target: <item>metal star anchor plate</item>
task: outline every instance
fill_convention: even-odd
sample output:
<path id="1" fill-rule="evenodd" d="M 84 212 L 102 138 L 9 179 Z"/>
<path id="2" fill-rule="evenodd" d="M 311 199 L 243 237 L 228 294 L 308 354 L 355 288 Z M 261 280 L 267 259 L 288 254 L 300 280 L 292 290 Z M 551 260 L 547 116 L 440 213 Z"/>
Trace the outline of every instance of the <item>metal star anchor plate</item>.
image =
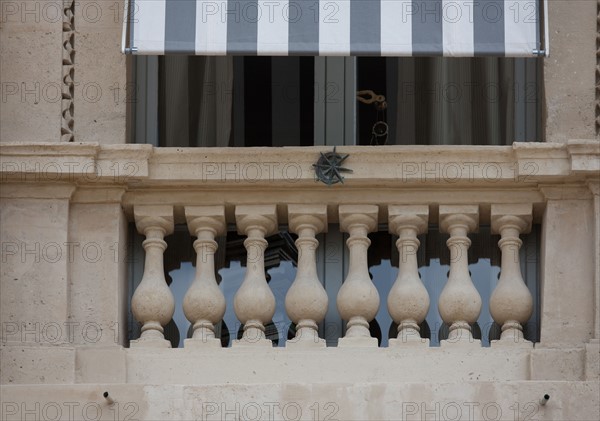
<path id="1" fill-rule="evenodd" d="M 332 152 L 320 153 L 320 157 L 316 164 L 313 164 L 316 180 L 320 181 L 329 186 L 339 183 L 344 183 L 344 178 L 342 174 L 344 172 L 353 172 L 352 170 L 341 166 L 342 163 L 348 158 L 349 154 L 337 154 L 335 146 Z"/>

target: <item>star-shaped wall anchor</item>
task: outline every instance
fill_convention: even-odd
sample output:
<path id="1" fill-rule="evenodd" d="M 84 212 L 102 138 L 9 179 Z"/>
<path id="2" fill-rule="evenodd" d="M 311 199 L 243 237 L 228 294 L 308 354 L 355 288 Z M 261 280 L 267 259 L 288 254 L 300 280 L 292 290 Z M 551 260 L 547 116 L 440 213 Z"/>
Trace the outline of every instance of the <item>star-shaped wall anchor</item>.
<path id="1" fill-rule="evenodd" d="M 315 171 L 316 180 L 320 181 L 329 186 L 339 183 L 344 183 L 344 178 L 341 173 L 344 172 L 354 172 L 350 169 L 344 168 L 340 165 L 348 158 L 349 154 L 337 154 L 335 146 L 332 152 L 320 153 L 320 157 L 316 164 L 313 164 Z"/>

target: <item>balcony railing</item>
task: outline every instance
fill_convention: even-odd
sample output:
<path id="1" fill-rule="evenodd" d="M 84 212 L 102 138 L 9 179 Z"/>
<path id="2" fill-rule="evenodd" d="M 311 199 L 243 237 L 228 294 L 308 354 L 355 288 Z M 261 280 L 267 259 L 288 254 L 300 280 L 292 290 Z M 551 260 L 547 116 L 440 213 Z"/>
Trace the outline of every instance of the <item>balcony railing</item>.
<path id="1" fill-rule="evenodd" d="M 541 299 L 545 305 L 540 317 L 540 342 L 577 343 L 600 336 L 598 290 L 597 253 L 598 227 L 592 223 L 598 211 L 598 142 L 573 140 L 566 144 L 518 144 L 502 147 L 438 146 L 426 147 L 340 147 L 340 152 L 351 155 L 343 164 L 354 171 L 346 174 L 346 183 L 329 187 L 315 181 L 313 163 L 331 147 L 289 148 L 154 148 L 148 145 L 43 144 L 5 144 L 0 149 L 3 197 L 18 203 L 23 198 L 57 201 L 69 211 L 49 240 L 59 243 L 65 235 L 89 236 L 100 242 L 125 239 L 124 220 L 134 223 L 144 237 L 145 265 L 143 277 L 133 296 L 130 308 L 143 329 L 131 347 L 168 347 L 163 328 L 171 320 L 175 308 L 182 308 L 194 329 L 184 347 L 220 347 L 214 327 L 222 320 L 226 304 L 216 280 L 214 258 L 220 238 L 232 226 L 243 236 L 247 257 L 245 278 L 231 307 L 245 330 L 233 347 L 255 347 L 270 345 L 264 327 L 271 319 L 275 306 L 285 300 L 285 310 L 297 330 L 286 347 L 325 347 L 318 328 L 324 312 L 336 307 L 347 328 L 338 347 L 378 346 L 367 327 L 379 308 L 385 307 L 399 330 L 389 347 L 428 346 L 419 328 L 429 307 L 436 307 L 450 331 L 442 346 L 481 346 L 471 328 L 483 308 L 502 329 L 501 337 L 491 346 L 532 347 L 523 337 L 522 326 L 532 313 L 531 295 L 523 283 L 519 261 L 520 236 L 529 231 L 532 223 L 542 224 L 540 248 Z M 265 238 L 282 225 L 297 236 L 298 259 L 296 277 L 285 298 L 277 302 L 265 278 Z M 197 277 L 184 298 L 176 301 L 164 278 L 165 236 L 184 223 L 195 240 Z M 336 297 L 324 293 L 315 266 L 319 234 L 335 223 L 348 235 L 349 270 Z M 467 269 L 471 234 L 484 225 L 500 236 L 501 276 L 492 295 L 481 297 Z M 424 287 L 417 273 L 416 252 L 422 246 L 418 238 L 432 223 L 449 236 L 450 270 L 439 300 Z M 384 225 L 398 239 L 399 275 L 384 303 L 368 275 L 369 233 Z M 106 290 L 127 284 L 123 261 L 101 262 L 103 270 L 92 271 L 80 260 L 52 266 L 56 279 L 97 279 L 90 284 Z M 120 222 L 100 230 L 85 212 L 101 203 Z M 101 317 L 125 321 L 127 291 L 120 290 Z M 57 295 L 52 305 L 82 313 L 89 303 L 82 295 Z M 578 286 L 562 296 L 565 275 Z M 15 313 L 38 310 L 20 302 L 12 307 Z M 560 244 L 568 244 L 575 252 L 565 253 Z M 125 334 L 119 336 L 119 343 L 126 344 Z M 75 287 L 86 288 L 81 281 Z"/>
<path id="2" fill-rule="evenodd" d="M 378 347 L 378 339 L 370 336 L 369 323 L 375 318 L 380 306 L 380 297 L 369 275 L 368 261 L 369 233 L 377 229 L 380 214 L 386 214 L 390 232 L 398 237 L 399 272 L 387 298 L 387 310 L 398 327 L 397 338 L 389 341 L 389 347 L 429 347 L 429 340 L 422 338 L 419 330 L 429 310 L 430 297 L 419 276 L 417 263 L 418 235 L 426 231 L 429 223 L 438 223 L 442 232 L 449 234 L 450 272 L 437 304 L 441 318 L 449 327 L 449 336 L 441 342 L 441 346 L 481 346 L 481 341 L 473 338 L 472 327 L 482 311 L 482 298 L 473 283 L 468 268 L 469 234 L 477 230 L 480 217 L 480 204 L 442 204 L 435 207 L 437 220 L 433 220 L 428 204 L 344 204 L 335 206 L 341 231 L 348 233 L 349 269 L 336 298 L 337 311 L 346 323 L 346 334 L 338 342 L 338 347 Z M 244 245 L 248 257 L 244 281 L 234 297 L 234 312 L 244 328 L 241 339 L 233 341 L 232 347 L 272 347 L 272 342 L 265 336 L 265 328 L 275 313 L 275 297 L 266 281 L 264 255 L 268 244 L 265 238 L 278 230 L 277 204 L 243 205 L 233 205 L 233 220 L 228 220 L 224 205 L 194 205 L 182 207 L 190 234 L 195 237 L 196 274 L 181 304 L 186 317 L 192 325 L 193 333 L 185 342 L 185 347 L 221 347 L 221 340 L 215 337 L 215 325 L 220 323 L 225 313 L 226 299 L 217 284 L 214 258 L 217 247 L 216 237 L 224 235 L 228 223 L 235 223 L 238 232 L 246 236 Z M 489 300 L 490 313 L 502 331 L 500 339 L 492 342 L 492 346 L 533 347 L 523 336 L 523 325 L 532 316 L 533 298 L 522 277 L 519 259 L 520 235 L 530 231 L 533 217 L 533 203 L 492 203 L 485 218 L 491 222 L 492 234 L 500 234 L 501 272 L 498 283 Z M 295 336 L 286 342 L 286 347 L 325 348 L 325 340 L 319 337 L 318 328 L 328 310 L 328 296 L 317 275 L 317 235 L 328 226 L 328 205 L 290 203 L 286 206 L 288 229 L 297 235 L 298 260 L 296 277 L 285 298 L 285 310 L 296 327 Z M 131 342 L 131 347 L 170 347 L 172 343 L 164 338 L 164 326 L 171 321 L 175 308 L 175 299 L 165 280 L 163 260 L 166 243 L 163 238 L 174 231 L 174 205 L 133 205 L 133 211 L 136 227 L 146 238 L 142 244 L 146 254 L 143 277 L 132 298 L 131 307 L 134 316 L 142 325 L 140 338 Z"/>

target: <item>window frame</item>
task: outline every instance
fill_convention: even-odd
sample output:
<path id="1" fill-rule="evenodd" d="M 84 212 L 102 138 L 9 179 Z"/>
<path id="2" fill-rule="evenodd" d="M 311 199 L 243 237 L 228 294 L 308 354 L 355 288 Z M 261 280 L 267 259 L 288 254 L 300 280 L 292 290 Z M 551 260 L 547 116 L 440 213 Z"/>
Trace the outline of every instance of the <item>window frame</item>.
<path id="1" fill-rule="evenodd" d="M 358 108 L 356 99 L 357 71 L 357 61 L 361 57 L 314 57 L 315 63 L 314 93 L 317 96 L 314 101 L 314 146 L 327 146 L 358 145 L 357 132 L 357 116 Z M 135 98 L 131 107 L 133 130 L 130 131 L 130 143 L 160 145 L 159 125 L 159 56 L 150 56 L 134 55 L 132 61 L 133 75 L 136 87 Z M 515 77 L 514 81 L 515 107 L 514 136 L 515 142 L 540 142 L 543 137 L 542 111 L 543 93 L 543 76 L 542 61 L 537 59 L 515 58 Z M 233 147 L 243 147 L 243 108 L 243 94 L 234 96 L 233 107 Z M 237 60 L 241 57 L 234 57 L 234 73 L 243 72 L 243 60 Z M 234 91 L 244 91 L 243 78 L 234 78 Z M 390 100 L 389 105 L 388 116 L 394 114 L 394 101 Z M 391 123 L 389 136 L 394 138 L 395 128 Z M 526 124 L 534 118 L 536 124 Z"/>

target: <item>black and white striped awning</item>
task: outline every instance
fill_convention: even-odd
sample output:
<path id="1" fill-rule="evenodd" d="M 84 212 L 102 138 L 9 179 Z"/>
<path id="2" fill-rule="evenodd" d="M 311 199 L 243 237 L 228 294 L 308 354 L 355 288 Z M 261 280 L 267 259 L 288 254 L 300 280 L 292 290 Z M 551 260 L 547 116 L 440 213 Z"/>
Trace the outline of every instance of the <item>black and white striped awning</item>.
<path id="1" fill-rule="evenodd" d="M 375 56 L 503 56 L 512 57 L 537 55 L 546 52 L 541 45 L 540 0 L 129 0 L 129 44 L 125 50 L 136 54 L 157 55 L 176 53 L 202 55 L 293 55 L 338 56 L 360 55 Z"/>

